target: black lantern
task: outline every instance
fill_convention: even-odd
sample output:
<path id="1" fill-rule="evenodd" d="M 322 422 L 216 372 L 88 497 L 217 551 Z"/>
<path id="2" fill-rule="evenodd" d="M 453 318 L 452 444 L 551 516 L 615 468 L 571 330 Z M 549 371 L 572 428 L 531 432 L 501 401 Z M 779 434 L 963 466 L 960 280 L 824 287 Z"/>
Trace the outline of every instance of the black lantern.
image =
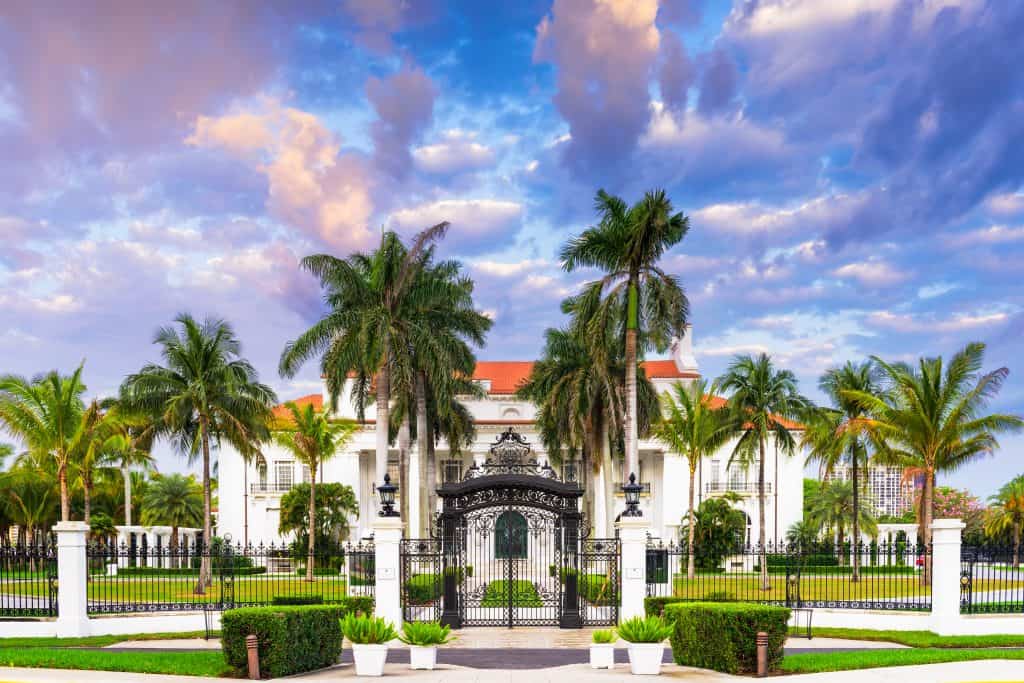
<path id="1" fill-rule="evenodd" d="M 378 491 L 382 508 L 379 515 L 383 517 L 399 517 L 399 512 L 394 509 L 395 495 L 398 487 L 392 484 L 389 473 L 384 475 L 384 484 L 378 487 Z"/>
<path id="2" fill-rule="evenodd" d="M 641 517 L 642 513 L 639 508 L 639 499 L 642 488 L 636 481 L 636 477 L 634 473 L 629 474 L 629 481 L 621 487 L 625 497 L 626 504 L 626 508 L 622 515 L 624 517 Z"/>

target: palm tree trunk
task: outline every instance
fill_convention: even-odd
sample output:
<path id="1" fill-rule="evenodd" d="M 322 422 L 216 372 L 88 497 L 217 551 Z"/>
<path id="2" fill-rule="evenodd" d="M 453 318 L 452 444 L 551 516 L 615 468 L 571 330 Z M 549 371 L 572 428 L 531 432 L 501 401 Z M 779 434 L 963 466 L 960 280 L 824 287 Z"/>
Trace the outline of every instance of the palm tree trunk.
<path id="1" fill-rule="evenodd" d="M 765 488 L 765 470 L 766 446 L 763 435 L 759 440 L 759 459 L 758 482 L 759 508 L 759 550 L 761 585 L 761 590 L 766 591 L 770 590 L 770 585 L 768 580 L 766 544 L 766 520 L 765 509 L 766 505 Z"/>
<path id="2" fill-rule="evenodd" d="M 694 492 L 696 473 L 696 464 L 691 456 L 689 464 L 689 493 L 688 516 L 688 553 L 687 578 L 692 581 L 695 577 L 695 523 Z"/>
<path id="3" fill-rule="evenodd" d="M 851 470 L 853 491 L 853 497 L 852 546 L 853 552 L 852 563 L 851 582 L 855 583 L 859 581 L 860 558 L 859 547 L 860 538 L 859 519 L 859 489 L 858 466 L 859 455 L 856 441 L 852 446 L 852 466 Z"/>
<path id="4" fill-rule="evenodd" d="M 376 438 L 375 461 L 375 481 L 377 486 L 382 485 L 387 472 L 389 444 L 389 402 L 390 398 L 389 375 L 389 368 L 390 352 L 387 340 L 383 344 L 383 361 L 376 378 L 376 415 L 375 434 Z M 399 491 L 399 495 L 406 496 L 404 491 Z"/>
<path id="5" fill-rule="evenodd" d="M 627 324 L 625 335 L 625 387 L 626 391 L 625 420 L 625 435 L 624 439 L 625 457 L 624 483 L 628 480 L 629 474 L 636 474 L 639 478 L 637 408 L 637 362 L 638 306 L 637 276 L 631 275 L 628 290 Z"/>
<path id="6" fill-rule="evenodd" d="M 93 486 L 91 475 L 85 474 L 83 477 L 83 515 L 84 521 L 87 526 L 91 523 L 91 494 Z"/>
<path id="7" fill-rule="evenodd" d="M 212 585 L 211 559 L 210 552 L 212 537 L 212 495 L 210 469 L 209 421 L 205 415 L 200 417 L 201 442 L 203 461 L 203 498 L 204 508 L 203 531 L 203 548 L 198 549 L 201 554 L 201 559 L 199 576 L 193 592 L 198 595 L 205 595 L 206 587 Z"/>
<path id="8" fill-rule="evenodd" d="M 124 482 L 125 526 L 131 526 L 132 522 L 132 509 L 131 504 L 132 486 L 129 468 L 127 463 L 123 463 L 121 469 Z"/>
<path id="9" fill-rule="evenodd" d="M 779 507 L 778 503 L 779 499 L 779 489 L 778 485 L 779 477 L 779 462 L 778 445 L 776 441 L 774 452 L 774 474 L 773 497 L 774 512 L 773 515 L 773 546 L 779 543 L 778 525 L 779 523 Z"/>
<path id="10" fill-rule="evenodd" d="M 1014 548 L 1013 553 L 1013 565 L 1015 569 L 1019 568 L 1020 560 L 1021 528 L 1021 523 L 1016 521 L 1013 525 Z"/>
<path id="11" fill-rule="evenodd" d="M 420 498 L 420 529 L 417 530 L 419 537 L 424 538 L 431 527 L 433 520 L 434 510 L 431 506 L 431 497 L 436 487 L 436 481 L 430 478 L 427 461 L 427 437 L 428 439 L 426 392 L 423 372 L 418 372 L 415 385 L 417 440 L 419 476 L 422 491 Z"/>
<path id="12" fill-rule="evenodd" d="M 597 417 L 598 426 L 595 430 L 599 437 L 599 453 L 604 474 L 603 478 L 605 498 L 606 532 L 608 537 L 614 536 L 615 531 L 614 527 L 616 512 L 615 513 L 614 465 L 610 447 L 607 421 L 602 409 Z"/>
<path id="13" fill-rule="evenodd" d="M 921 574 L 921 586 L 929 586 L 931 582 L 931 554 L 932 536 L 931 527 L 933 511 L 934 481 L 934 475 L 929 467 L 925 473 L 922 500 L 922 523 L 924 534 L 923 538 L 924 544 L 924 557 L 923 570 Z"/>
<path id="14" fill-rule="evenodd" d="M 401 518 L 406 525 L 407 532 L 412 531 L 408 528 L 409 518 L 409 496 L 408 492 L 409 484 L 408 468 L 409 464 L 410 431 L 409 412 L 407 408 L 403 416 L 398 435 L 399 455 L 399 486 L 400 496 L 399 501 Z"/>
<path id="15" fill-rule="evenodd" d="M 172 533 L 169 542 L 169 552 L 171 556 L 171 568 L 176 569 L 180 566 L 180 559 L 178 555 L 178 540 L 179 530 L 177 525 L 172 525 Z"/>
<path id="16" fill-rule="evenodd" d="M 308 552 L 305 581 L 310 582 L 314 582 L 315 543 L 316 529 L 315 497 L 316 477 L 315 462 L 312 461 L 310 469 L 310 491 L 308 517 Z"/>
<path id="17" fill-rule="evenodd" d="M 429 514 L 432 520 L 437 510 L 437 492 L 436 494 L 437 470 L 435 442 L 433 431 L 433 427 L 428 420 L 426 429 L 427 439 L 426 472 L 426 479 L 429 484 L 427 492 Z"/>
<path id="18" fill-rule="evenodd" d="M 61 503 L 61 521 L 70 521 L 70 502 L 67 475 L 67 465 L 64 463 L 59 465 L 58 470 L 58 474 Z"/>

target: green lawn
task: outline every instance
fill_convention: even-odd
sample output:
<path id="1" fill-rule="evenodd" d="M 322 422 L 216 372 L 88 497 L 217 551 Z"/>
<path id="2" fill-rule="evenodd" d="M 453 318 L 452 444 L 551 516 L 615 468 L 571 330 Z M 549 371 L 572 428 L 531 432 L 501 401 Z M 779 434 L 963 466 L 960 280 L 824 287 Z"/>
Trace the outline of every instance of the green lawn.
<path id="1" fill-rule="evenodd" d="M 957 649 L 924 648 L 920 649 L 852 651 L 841 652 L 810 653 L 784 656 L 780 669 L 783 673 L 798 674 L 883 667 L 918 665 L 937 663 L 991 659 L 1024 660 L 1024 650 L 988 649 Z"/>
<path id="2" fill-rule="evenodd" d="M 0 649 L 13 648 L 64 647 L 104 647 L 118 643 L 129 641 L 201 638 L 205 636 L 205 631 L 194 631 L 190 632 L 162 633 L 147 633 L 127 635 L 111 635 L 70 638 L 44 637 L 22 637 L 0 638 Z M 219 630 L 210 634 L 215 637 L 219 637 Z"/>
<path id="3" fill-rule="evenodd" d="M 849 576 L 802 575 L 799 584 L 801 600 L 822 600 L 845 601 L 904 599 L 913 598 L 929 598 L 931 591 L 930 585 L 921 585 L 918 575 L 876 575 L 862 576 L 858 582 L 853 582 Z M 673 596 L 700 599 L 711 593 L 729 593 L 733 599 L 744 601 L 784 601 L 786 597 L 786 579 L 785 575 L 769 574 L 770 591 L 761 591 L 759 574 L 750 573 L 738 574 L 711 574 L 699 575 L 691 580 L 680 574 L 673 577 Z M 974 584 L 974 592 L 998 589 L 1024 588 L 1024 581 L 977 579 Z"/>
<path id="4" fill-rule="evenodd" d="M 823 627 L 814 627 L 813 636 L 821 637 L 890 642 L 905 645 L 915 648 L 971 648 L 1024 647 L 1024 634 L 989 635 L 981 636 L 941 636 L 929 631 L 901 631 Z M 804 633 L 803 629 L 792 629 L 791 634 L 798 635 Z"/>
<path id="5" fill-rule="evenodd" d="M 226 664 L 222 653 L 218 651 L 188 652 L 113 652 L 109 651 L 44 648 L 0 648 L 0 665 L 14 667 L 73 669 L 219 677 L 231 674 L 231 669 Z"/>
<path id="6" fill-rule="evenodd" d="M 203 603 L 220 601 L 222 583 L 215 577 L 212 585 L 203 596 L 194 594 L 195 579 L 190 577 L 94 577 L 88 584 L 88 596 L 91 601 L 114 603 L 175 603 L 190 602 Z M 316 576 L 313 582 L 306 582 L 304 578 L 289 574 L 273 575 L 238 576 L 234 581 L 234 601 L 240 603 L 269 603 L 275 595 L 322 595 L 325 601 L 338 600 L 346 597 L 346 582 L 343 577 Z M 34 582 L 4 584 L 3 592 L 39 596 L 46 594 L 47 585 Z"/>
<path id="7" fill-rule="evenodd" d="M 543 603 L 532 583 L 526 580 L 515 580 L 512 587 L 513 591 L 512 600 L 515 607 L 542 607 Z M 484 598 L 481 602 L 481 607 L 505 607 L 508 603 L 509 597 L 509 586 L 507 580 L 494 580 L 487 585 Z"/>

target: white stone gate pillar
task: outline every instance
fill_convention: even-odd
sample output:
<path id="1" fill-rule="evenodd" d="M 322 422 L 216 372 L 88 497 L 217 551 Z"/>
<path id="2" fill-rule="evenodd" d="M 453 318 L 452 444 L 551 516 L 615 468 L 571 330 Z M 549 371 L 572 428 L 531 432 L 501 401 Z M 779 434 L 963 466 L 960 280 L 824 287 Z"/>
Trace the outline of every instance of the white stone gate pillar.
<path id="1" fill-rule="evenodd" d="M 89 526 L 83 521 L 67 521 L 57 523 L 54 528 L 57 538 L 57 568 L 58 590 L 57 601 L 58 605 L 57 632 L 58 637 L 78 637 L 91 635 L 87 611 L 87 566 L 86 545 Z"/>
<path id="2" fill-rule="evenodd" d="M 958 633 L 960 617 L 961 534 L 966 525 L 958 519 L 936 519 L 931 523 L 932 537 L 932 630 L 941 635 L 954 635 Z"/>
<path id="3" fill-rule="evenodd" d="M 644 602 L 646 595 L 646 551 L 649 523 L 645 517 L 621 517 L 617 525 L 621 546 L 622 583 L 620 621 L 644 615 Z"/>
<path id="4" fill-rule="evenodd" d="M 403 523 L 399 517 L 376 517 L 372 523 L 374 535 L 375 555 L 375 615 L 393 623 L 396 629 L 400 630 L 402 625 L 402 615 L 400 581 L 400 542 L 402 538 Z"/>

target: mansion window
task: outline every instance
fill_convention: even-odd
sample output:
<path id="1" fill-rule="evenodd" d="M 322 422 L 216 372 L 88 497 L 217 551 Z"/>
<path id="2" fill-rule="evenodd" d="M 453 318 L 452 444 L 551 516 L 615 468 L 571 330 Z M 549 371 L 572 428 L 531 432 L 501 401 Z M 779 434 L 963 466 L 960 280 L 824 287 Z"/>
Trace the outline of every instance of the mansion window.
<path id="1" fill-rule="evenodd" d="M 463 474 L 463 465 L 461 460 L 454 459 L 442 460 L 442 483 L 456 483 L 462 480 Z"/>
<path id="2" fill-rule="evenodd" d="M 396 500 L 400 499 L 402 494 L 401 487 L 401 474 L 399 458 L 397 454 L 395 455 L 389 455 L 387 468 L 387 472 L 390 477 L 391 485 L 399 486 L 399 490 L 396 493 Z M 383 483 L 381 481 L 378 486 Z"/>
<path id="3" fill-rule="evenodd" d="M 580 461 L 576 460 L 564 460 L 562 466 L 562 476 L 564 481 L 581 483 L 580 470 Z"/>
<path id="4" fill-rule="evenodd" d="M 294 463 L 291 461 L 275 461 L 275 483 L 278 491 L 287 490 L 291 488 L 294 482 L 293 476 L 294 472 Z"/>
<path id="5" fill-rule="evenodd" d="M 310 471 L 308 466 L 303 465 L 301 469 L 302 473 L 302 483 L 309 484 L 311 480 Z"/>

